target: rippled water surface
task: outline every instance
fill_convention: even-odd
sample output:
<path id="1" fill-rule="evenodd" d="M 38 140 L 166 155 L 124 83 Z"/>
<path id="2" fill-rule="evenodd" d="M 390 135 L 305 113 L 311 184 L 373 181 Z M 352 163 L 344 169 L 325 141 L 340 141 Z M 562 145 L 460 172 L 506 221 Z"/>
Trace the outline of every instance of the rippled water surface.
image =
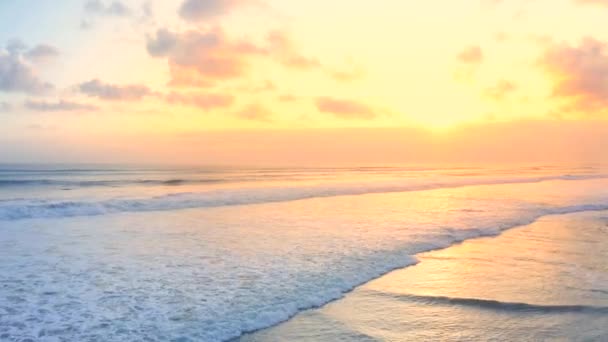
<path id="1" fill-rule="evenodd" d="M 605 309 L 605 273 L 584 270 L 605 267 L 604 258 L 583 254 L 574 259 L 559 246 L 542 241 L 559 235 L 564 241 L 582 239 L 604 242 L 606 231 L 601 216 L 608 207 L 608 179 L 602 168 L 542 166 L 507 167 L 387 167 L 295 169 L 271 168 L 202 168 L 178 169 L 17 166 L 0 167 L 0 340 L 81 341 L 224 341 L 277 324 L 297 315 L 292 321 L 244 338 L 283 338 L 266 334 L 299 321 L 303 311 L 342 297 L 347 291 L 398 268 L 416 264 L 416 253 L 448 247 L 470 238 L 496 235 L 513 227 L 554 220 L 556 214 L 575 214 L 571 229 L 558 222 L 550 229 L 520 233 L 508 247 L 493 247 L 480 253 L 479 262 L 456 267 L 455 255 L 423 256 L 421 263 L 403 272 L 421 272 L 376 288 L 369 284 L 361 288 L 360 306 L 369 316 L 348 316 L 362 321 L 349 322 L 341 315 L 339 324 L 355 325 L 353 338 L 389 340 L 409 335 L 384 336 L 360 328 L 380 316 L 396 325 L 416 321 L 425 312 L 434 317 L 458 317 L 469 322 L 473 311 L 483 328 L 488 311 L 529 313 L 536 319 L 554 320 L 558 315 L 583 315 L 576 327 L 589 323 L 589 330 L 601 334 Z M 570 266 L 519 268 L 510 264 L 531 259 L 530 264 L 553 252 L 558 264 L 569 258 Z M 460 269 L 478 268 L 491 279 L 507 273 L 510 283 L 483 283 L 469 273 L 453 273 Z M 596 290 L 588 297 L 568 296 L 576 290 L 561 290 L 569 280 L 568 286 Z M 340 337 L 341 330 L 314 319 L 307 327 L 327 328 Z M 379 312 L 386 303 L 405 305 L 388 316 Z M 488 287 L 482 292 L 462 292 L 473 285 Z M 533 298 L 511 296 L 518 287 Z M 549 280 L 532 292 L 531 281 Z M 445 334 L 459 325 L 447 320 Z M 563 298 L 569 301 L 557 301 L 546 293 Z M 529 321 L 512 321 L 526 327 Z M 493 258 L 485 254 L 499 251 Z"/>
<path id="2" fill-rule="evenodd" d="M 498 237 L 473 240 L 446 249 L 420 254 L 420 263 L 415 266 L 392 272 L 357 289 L 342 299 L 318 310 L 308 311 L 277 327 L 243 337 L 241 341 L 344 341 L 349 340 L 372 341 L 489 341 L 608 341 L 608 211 L 594 213 L 582 213 L 544 217 L 534 223 L 508 231 Z"/>

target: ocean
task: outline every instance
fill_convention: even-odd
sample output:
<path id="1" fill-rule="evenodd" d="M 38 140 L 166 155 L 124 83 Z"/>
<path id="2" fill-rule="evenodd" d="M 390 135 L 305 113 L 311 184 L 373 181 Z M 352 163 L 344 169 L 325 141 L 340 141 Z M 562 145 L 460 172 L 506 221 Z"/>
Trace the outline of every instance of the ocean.
<path id="1" fill-rule="evenodd" d="M 601 166 L 525 165 L 313 167 L 151 167 L 80 165 L 1 165 L 0 170 L 0 341 L 224 341 L 236 339 L 261 341 L 402 340 L 547 340 L 554 339 L 607 340 L 608 290 L 608 170 Z"/>

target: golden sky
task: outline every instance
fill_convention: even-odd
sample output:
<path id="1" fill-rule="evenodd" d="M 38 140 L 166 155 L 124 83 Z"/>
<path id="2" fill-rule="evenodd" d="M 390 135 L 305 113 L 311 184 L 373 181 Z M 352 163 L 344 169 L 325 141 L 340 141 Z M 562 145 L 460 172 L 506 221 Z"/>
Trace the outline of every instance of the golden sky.
<path id="1" fill-rule="evenodd" d="M 358 162 L 495 161 L 498 149 L 505 160 L 585 160 L 602 161 L 608 100 L 608 31 L 600 29 L 608 22 L 608 0 L 383 0 L 379 1 L 199 0 L 65 0 L 8 0 L 0 2 L 0 161 L 237 163 Z"/>

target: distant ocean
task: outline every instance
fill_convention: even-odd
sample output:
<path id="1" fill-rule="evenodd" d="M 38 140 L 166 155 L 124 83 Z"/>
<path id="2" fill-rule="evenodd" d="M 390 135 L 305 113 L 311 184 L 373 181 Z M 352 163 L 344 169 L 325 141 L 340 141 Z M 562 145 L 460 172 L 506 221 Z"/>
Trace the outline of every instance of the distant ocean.
<path id="1" fill-rule="evenodd" d="M 225 341 L 278 324 L 307 309 L 318 307 L 341 297 L 347 292 L 393 270 L 417 264 L 416 254 L 449 247 L 468 239 L 497 235 L 504 231 L 561 214 L 597 214 L 597 223 L 608 215 L 608 170 L 598 165 L 570 166 L 541 165 L 509 166 L 426 166 L 274 168 L 211 167 L 179 168 L 67 165 L 0 165 L 0 341 Z M 564 310 L 591 307 L 594 315 L 608 315 L 608 307 L 601 302 L 608 294 L 608 263 L 582 259 L 577 261 L 583 269 L 587 262 L 597 265 L 584 276 L 594 281 L 588 302 L 566 304 Z M 450 302 L 454 305 L 496 305 L 466 297 L 464 302 L 440 296 L 407 297 L 425 305 Z M 535 308 L 537 304 L 517 301 L 515 309 Z M 608 234 L 599 227 L 598 234 Z"/>

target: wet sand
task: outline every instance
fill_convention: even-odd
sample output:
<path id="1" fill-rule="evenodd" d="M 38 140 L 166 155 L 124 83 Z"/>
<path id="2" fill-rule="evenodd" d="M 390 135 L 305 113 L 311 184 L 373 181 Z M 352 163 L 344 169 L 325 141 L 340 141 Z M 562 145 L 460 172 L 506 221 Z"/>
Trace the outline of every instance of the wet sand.
<path id="1" fill-rule="evenodd" d="M 470 240 L 455 246 L 418 255 L 419 264 L 395 271 L 359 287 L 342 298 L 321 308 L 302 312 L 285 323 L 241 337 L 240 341 L 464 341 L 608 341 L 608 212 L 588 212 L 568 215 L 546 216 L 532 224 L 512 229 L 496 237 Z"/>

